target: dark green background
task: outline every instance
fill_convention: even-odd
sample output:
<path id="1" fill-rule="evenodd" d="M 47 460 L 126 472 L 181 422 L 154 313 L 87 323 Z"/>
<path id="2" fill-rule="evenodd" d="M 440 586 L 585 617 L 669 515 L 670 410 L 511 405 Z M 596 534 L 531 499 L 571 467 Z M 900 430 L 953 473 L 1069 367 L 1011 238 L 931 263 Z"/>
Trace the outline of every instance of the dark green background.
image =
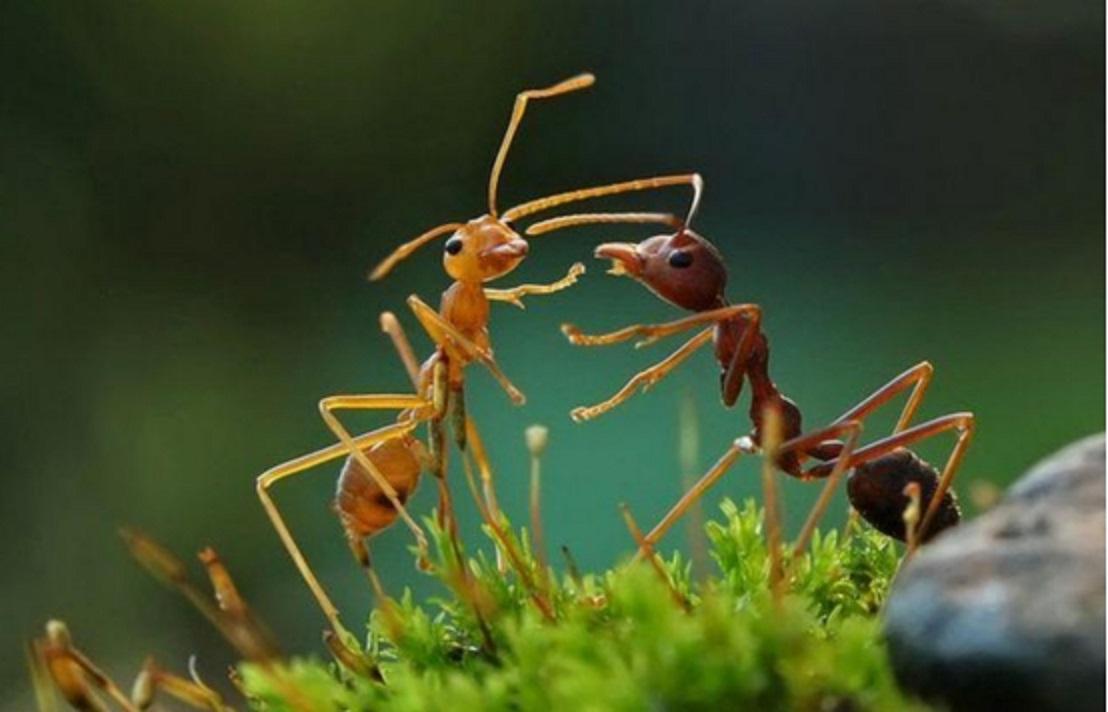
<path id="1" fill-rule="evenodd" d="M 246 593 L 293 651 L 316 651 L 322 620 L 257 503 L 252 478 L 271 464 L 329 442 L 314 405 L 324 393 L 405 390 L 407 381 L 376 327 L 376 315 L 415 291 L 431 302 L 447 284 L 434 248 L 405 263 L 383 284 L 367 284 L 364 270 L 395 245 L 427 227 L 483 212 L 486 175 L 516 91 L 590 69 L 599 77 L 593 90 L 533 108 L 523 126 L 503 183 L 504 202 L 611 180 L 696 168 L 709 184 L 698 228 L 722 248 L 731 269 L 730 297 L 764 305 L 775 377 L 816 426 L 902 370 L 927 357 L 938 370 L 923 416 L 970 408 L 979 415 L 979 436 L 965 463 L 964 478 L 1008 483 L 1036 458 L 1104 425 L 1103 5 L 1091 2 L 949 1 L 489 4 L 481 11 L 453 3 L 209 1 L 180 3 L 8 3 L 2 12 L 0 148 L 4 302 L 2 560 L 0 687 L 15 709 L 25 709 L 20 644 L 51 615 L 67 618 L 82 645 L 127 680 L 148 651 L 176 669 L 195 651 L 206 676 L 217 679 L 230 657 L 198 617 L 129 562 L 113 532 L 121 522 L 144 527 L 186 555 L 211 542 L 223 552 Z M 666 350 L 579 350 L 566 345 L 556 328 L 565 319 L 599 330 L 678 314 L 629 281 L 608 279 L 593 261 L 574 291 L 493 312 L 492 337 L 504 367 L 531 399 L 515 410 L 484 372 L 470 378 L 470 406 L 487 433 L 505 507 L 522 518 L 527 490 L 522 428 L 537 421 L 552 428 L 544 495 L 548 540 L 569 545 L 589 568 L 603 566 L 630 548 L 615 506 L 626 500 L 644 523 L 655 519 L 679 491 L 676 415 L 689 396 L 701 421 L 701 468 L 748 428 L 743 409 L 727 412 L 718 403 L 715 367 L 703 353 L 652 393 L 592 424 L 576 427 L 565 415 L 572 406 L 598 400 Z M 334 467 L 277 488 L 276 495 L 349 621 L 362 617 L 371 598 L 328 510 Z M 644 231 L 623 228 L 562 233 L 533 241 L 531 258 L 504 283 L 553 279 L 603 239 L 635 239 Z M 393 590 L 419 579 L 404 556 L 408 535 L 398 527 L 374 542 L 381 574 Z M 756 493 L 755 468 L 746 461 L 708 499 Z M 640 209 L 679 209 L 687 195 L 673 190 L 610 203 Z M 814 489 L 788 481 L 783 496 L 794 528 Z M 922 449 L 932 460 L 943 457 L 949 441 Z M 428 486 L 414 505 L 426 512 L 434 499 Z"/>

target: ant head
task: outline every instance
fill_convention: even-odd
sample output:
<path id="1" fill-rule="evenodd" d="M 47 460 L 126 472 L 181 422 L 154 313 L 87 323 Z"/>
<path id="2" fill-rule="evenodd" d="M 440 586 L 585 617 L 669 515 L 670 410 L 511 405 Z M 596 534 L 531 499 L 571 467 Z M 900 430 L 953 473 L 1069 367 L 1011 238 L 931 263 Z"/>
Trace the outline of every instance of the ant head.
<path id="1" fill-rule="evenodd" d="M 674 234 L 654 236 L 639 243 L 606 243 L 596 247 L 595 254 L 598 258 L 611 259 L 614 265 L 609 274 L 629 276 L 639 281 L 661 298 L 675 305 L 691 311 L 702 311 L 721 306 L 724 302 L 727 273 L 720 253 L 710 242 L 688 229 L 683 229 Z"/>
<path id="2" fill-rule="evenodd" d="M 444 243 L 444 268 L 453 279 L 466 282 L 484 282 L 503 276 L 517 267 L 528 254 L 528 243 L 506 224 L 496 217 L 486 215 L 470 221 L 459 228 Z"/>

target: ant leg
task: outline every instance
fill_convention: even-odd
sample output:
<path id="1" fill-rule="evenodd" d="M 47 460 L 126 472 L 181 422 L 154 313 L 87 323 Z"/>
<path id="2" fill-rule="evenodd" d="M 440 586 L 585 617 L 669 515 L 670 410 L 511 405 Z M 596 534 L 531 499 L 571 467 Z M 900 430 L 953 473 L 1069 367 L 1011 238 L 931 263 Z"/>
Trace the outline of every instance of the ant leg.
<path id="1" fill-rule="evenodd" d="M 574 408 L 570 414 L 573 420 L 579 422 L 597 417 L 613 409 L 632 397 L 640 387 L 645 392 L 662 379 L 704 345 L 710 342 L 713 336 L 713 328 L 707 328 L 698 333 L 669 356 L 656 364 L 637 373 L 615 394 L 606 400 L 591 406 Z"/>
<path id="2" fill-rule="evenodd" d="M 709 471 L 691 488 L 682 497 L 679 501 L 643 540 L 651 548 L 693 504 L 725 474 L 743 452 L 751 452 L 753 447 L 748 438 L 738 438 Z M 853 449 L 862 425 L 855 421 L 837 423 L 818 431 L 796 437 L 784 443 L 775 452 L 778 457 L 789 452 L 801 451 L 828 438 L 846 433 L 850 434 L 846 448 Z M 808 517 L 813 526 L 825 510 L 834 488 L 825 488 L 816 507 Z M 830 479 L 836 482 L 848 468 L 845 463 L 831 471 Z M 804 528 L 809 529 L 807 521 Z"/>
<path id="3" fill-rule="evenodd" d="M 406 371 L 416 392 L 420 391 L 419 375 L 420 371 L 420 366 L 410 343 L 402 326 L 396 316 L 390 310 L 380 314 L 380 323 L 382 331 L 389 336 Z"/>
<path id="4" fill-rule="evenodd" d="M 835 422 L 843 422 L 849 420 L 863 420 L 898 394 L 910 386 L 912 390 L 892 433 L 898 433 L 906 429 L 914 416 L 923 398 L 933 376 L 934 368 L 930 362 L 922 361 L 899 375 L 883 386 L 838 418 Z"/>
<path id="5" fill-rule="evenodd" d="M 451 233 L 463 227 L 463 223 L 452 222 L 438 226 L 429 230 L 400 246 L 384 260 L 377 265 L 369 274 L 369 280 L 374 281 L 380 280 L 388 274 L 396 264 L 409 256 L 424 245 L 446 234 Z"/>
<path id="6" fill-rule="evenodd" d="M 565 215 L 537 222 L 529 226 L 525 231 L 526 236 L 535 236 L 565 228 L 583 225 L 598 224 L 662 224 L 674 229 L 679 229 L 683 224 L 681 219 L 670 213 L 644 212 L 629 212 L 625 213 L 590 213 Z"/>
<path id="7" fill-rule="evenodd" d="M 729 407 L 737 401 L 744 377 L 747 372 L 757 339 L 760 334 L 761 314 L 760 308 L 755 307 L 746 314 L 747 322 L 736 345 L 732 358 L 723 375 L 721 383 L 722 402 Z"/>
<path id="8" fill-rule="evenodd" d="M 916 533 L 916 546 L 925 535 L 938 512 L 942 501 L 951 485 L 975 431 L 975 418 L 972 413 L 962 412 L 939 417 L 882 439 L 858 449 L 848 458 L 838 458 L 834 461 L 818 465 L 807 472 L 805 476 L 820 476 L 829 468 L 838 466 L 838 459 L 846 459 L 846 468 L 853 468 L 879 458 L 896 450 L 947 431 L 957 431 L 957 438 L 941 474 L 937 485 Z"/>
<path id="9" fill-rule="evenodd" d="M 744 437 L 736 440 L 711 468 L 694 484 L 666 514 L 658 524 L 644 537 L 636 558 L 640 558 L 650 552 L 657 543 L 667 532 L 686 512 L 703 495 L 723 476 L 738 459 L 741 454 L 749 451 L 750 445 Z"/>
<path id="10" fill-rule="evenodd" d="M 690 210 L 689 219 L 694 214 L 698 205 L 703 183 L 701 176 L 696 173 L 689 173 L 645 178 L 569 191 L 540 198 L 518 205 L 504 212 L 502 218 L 504 222 L 510 222 L 555 207 L 572 202 L 635 191 L 649 190 L 673 186 L 688 185 L 693 188 L 694 195 Z"/>
<path id="11" fill-rule="evenodd" d="M 491 516 L 498 519 L 500 515 L 500 511 L 493 484 L 493 477 L 492 470 L 483 441 L 480 435 L 475 422 L 472 417 L 466 416 L 466 429 L 469 448 L 477 465 L 481 480 L 485 504 Z"/>
<path id="12" fill-rule="evenodd" d="M 822 518 L 843 475 L 849 468 L 850 457 L 855 449 L 862 430 L 862 423 L 856 419 L 836 423 L 816 431 L 802 435 L 784 443 L 777 451 L 778 455 L 789 452 L 804 453 L 818 446 L 826 440 L 846 435 L 846 441 L 838 457 L 816 502 L 810 511 L 793 548 L 794 554 L 798 555 L 806 549 L 818 523 Z"/>
<path id="13" fill-rule="evenodd" d="M 670 322 L 652 325 L 636 324 L 608 333 L 596 335 L 583 334 L 575 325 L 567 323 L 562 325 L 561 329 L 571 343 L 580 346 L 596 346 L 609 345 L 626 341 L 636 337 L 644 337 L 634 345 L 639 348 L 653 343 L 668 336 L 682 332 L 705 323 L 715 323 L 739 315 L 745 315 L 749 318 L 760 320 L 761 308 L 755 304 L 738 304 L 702 312 Z"/>
<path id="14" fill-rule="evenodd" d="M 499 289 L 487 288 L 483 290 L 487 299 L 494 301 L 502 301 L 510 303 L 522 309 L 526 308 L 522 301 L 522 296 L 535 295 L 546 295 L 558 292 L 576 283 L 578 277 L 586 271 L 584 265 L 579 262 L 573 264 L 567 273 L 566 276 L 550 284 L 525 284 L 507 289 Z"/>
<path id="15" fill-rule="evenodd" d="M 410 421 L 384 427 L 351 439 L 352 446 L 346 443 L 338 443 L 275 466 L 260 475 L 256 481 L 256 490 L 264 508 L 287 551 L 319 604 L 325 616 L 336 631 L 341 633 L 345 630 L 340 623 L 337 610 L 317 579 L 292 535 L 268 491 L 273 484 L 281 480 L 322 464 L 350 454 L 352 448 L 359 452 L 372 445 L 410 431 L 419 421 Z M 367 470 L 372 473 L 376 470 Z"/>
<path id="16" fill-rule="evenodd" d="M 546 88 L 526 90 L 517 94 L 510 119 L 490 173 L 488 188 L 488 203 L 489 215 L 497 217 L 496 199 L 500 175 L 515 134 L 526 110 L 529 100 L 553 97 L 589 87 L 595 82 L 595 77 L 588 73 L 582 73 Z"/>
<path id="17" fill-rule="evenodd" d="M 320 414 L 326 425 L 347 448 L 350 455 L 369 473 L 420 543 L 421 549 L 425 546 L 422 531 L 407 511 L 394 488 L 362 449 L 356 446 L 353 437 L 333 412 L 339 410 L 366 410 L 389 409 L 415 410 L 429 405 L 427 401 L 417 396 L 407 396 L 372 394 L 368 395 L 333 395 L 321 399 L 318 406 Z M 415 428 L 424 419 L 417 416 L 381 429 L 393 428 L 391 434 L 383 440 L 399 437 Z"/>
<path id="18" fill-rule="evenodd" d="M 522 405 L 526 400 L 524 395 L 516 388 L 502 371 L 489 350 L 478 345 L 464 335 L 417 296 L 413 295 L 408 298 L 407 302 L 430 337 L 439 347 L 446 348 L 452 346 L 462 351 L 467 357 L 480 363 L 486 367 L 516 405 Z"/>

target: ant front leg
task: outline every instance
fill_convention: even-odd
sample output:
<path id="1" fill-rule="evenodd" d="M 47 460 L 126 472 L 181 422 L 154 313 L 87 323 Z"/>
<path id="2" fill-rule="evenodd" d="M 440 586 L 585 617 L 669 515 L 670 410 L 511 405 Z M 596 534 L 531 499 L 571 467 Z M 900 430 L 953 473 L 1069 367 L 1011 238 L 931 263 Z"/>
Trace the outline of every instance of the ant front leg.
<path id="1" fill-rule="evenodd" d="M 522 392 L 514 386 L 501 369 L 489 350 L 478 345 L 468 338 L 416 295 L 411 295 L 407 302 L 422 326 L 435 344 L 441 348 L 459 350 L 468 358 L 478 362 L 486 367 L 516 405 L 522 405 L 527 400 Z"/>
<path id="2" fill-rule="evenodd" d="M 484 289 L 485 297 L 491 301 L 503 301 L 514 305 L 522 309 L 526 308 L 521 297 L 533 295 L 546 295 L 558 292 L 576 283 L 579 276 L 585 273 L 585 266 L 579 262 L 572 265 L 565 277 L 548 284 L 525 284 L 506 289 L 498 289 L 488 288 Z"/>
<path id="3" fill-rule="evenodd" d="M 598 346 L 609 345 L 626 341 L 636 337 L 642 337 L 634 346 L 640 348 L 651 344 L 661 339 L 707 323 L 714 324 L 726 319 L 741 315 L 745 315 L 751 318 L 760 319 L 761 307 L 755 304 L 741 304 L 723 307 L 702 312 L 670 322 L 659 324 L 636 324 L 608 333 L 596 335 L 583 334 L 575 325 L 567 323 L 562 325 L 562 331 L 572 344 L 582 346 Z"/>
<path id="4" fill-rule="evenodd" d="M 669 356 L 660 362 L 635 374 L 619 391 L 606 400 L 591 406 L 574 408 L 570 414 L 572 419 L 577 422 L 593 419 L 613 409 L 632 397 L 640 387 L 644 393 L 675 369 L 699 349 L 712 340 L 713 328 L 708 328 L 698 333 Z"/>

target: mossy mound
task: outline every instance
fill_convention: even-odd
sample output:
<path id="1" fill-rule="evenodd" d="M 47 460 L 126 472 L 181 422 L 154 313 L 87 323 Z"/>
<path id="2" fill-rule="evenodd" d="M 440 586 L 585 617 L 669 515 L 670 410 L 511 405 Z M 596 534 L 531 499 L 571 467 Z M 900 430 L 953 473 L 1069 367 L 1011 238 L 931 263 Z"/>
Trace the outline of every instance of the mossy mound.
<path id="1" fill-rule="evenodd" d="M 555 576 L 532 556 L 525 530 L 512 539 L 523 574 L 499 564 L 483 551 L 468 559 L 463 571 L 448 538 L 432 526 L 438 551 L 435 568 L 453 594 L 418 605 L 409 594 L 378 608 L 370 618 L 363 651 L 375 669 L 373 676 L 358 675 L 335 663 L 303 658 L 275 666 L 242 665 L 243 686 L 256 709 L 422 710 L 707 710 L 730 709 L 785 710 L 905 710 L 922 708 L 897 690 L 876 619 L 900 559 L 895 543 L 862 525 L 816 537 L 806 553 L 794 558 L 781 551 L 785 580 L 772 591 L 762 510 L 750 501 L 741 508 L 726 500 L 720 520 L 707 523 L 709 550 L 717 571 L 694 582 L 688 562 L 676 554 L 653 570 L 647 563 L 629 563 L 600 574 Z"/>

